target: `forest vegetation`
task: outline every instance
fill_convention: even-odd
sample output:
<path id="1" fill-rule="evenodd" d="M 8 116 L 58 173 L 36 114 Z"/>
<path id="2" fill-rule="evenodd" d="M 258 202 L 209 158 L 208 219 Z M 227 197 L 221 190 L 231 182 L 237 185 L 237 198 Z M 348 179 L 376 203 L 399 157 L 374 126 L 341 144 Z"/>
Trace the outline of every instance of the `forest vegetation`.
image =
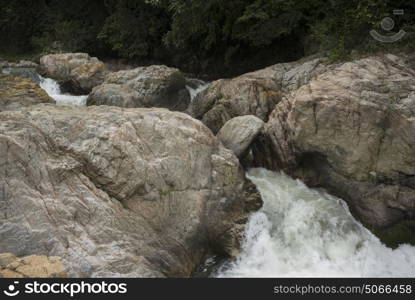
<path id="1" fill-rule="evenodd" d="M 414 28 L 415 2 L 402 0 L 319 0 L 312 1 L 294 0 L 133 0 L 1 0 L 0 11 L 0 57 L 38 55 L 57 52 L 84 52 L 103 58 L 120 58 L 139 64 L 161 63 L 177 67 L 187 72 L 220 77 L 236 75 L 275 63 L 295 60 L 311 54 L 325 52 L 333 60 L 346 59 L 355 53 L 375 52 L 398 46 L 378 43 L 372 39 L 368 33 L 370 29 L 379 27 L 379 22 L 386 16 L 391 16 L 394 9 L 404 9 L 405 15 L 394 17 L 396 27 L 411 32 Z M 413 39 L 407 39 L 398 45 L 414 49 Z"/>

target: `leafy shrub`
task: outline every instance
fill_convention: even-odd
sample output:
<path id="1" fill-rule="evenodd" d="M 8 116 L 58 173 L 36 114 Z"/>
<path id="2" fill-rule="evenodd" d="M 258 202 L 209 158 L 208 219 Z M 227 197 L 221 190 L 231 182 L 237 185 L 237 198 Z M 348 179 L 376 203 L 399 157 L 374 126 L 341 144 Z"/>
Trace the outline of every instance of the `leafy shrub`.
<path id="1" fill-rule="evenodd" d="M 112 14 L 106 19 L 102 29 L 98 36 L 100 40 L 104 41 L 113 50 L 121 56 L 127 58 L 148 57 L 155 54 L 160 50 L 163 36 L 167 30 L 169 25 L 169 17 L 166 13 L 166 11 L 158 6 L 142 0 L 137 1 L 131 0 L 121 0 L 111 5 Z"/>

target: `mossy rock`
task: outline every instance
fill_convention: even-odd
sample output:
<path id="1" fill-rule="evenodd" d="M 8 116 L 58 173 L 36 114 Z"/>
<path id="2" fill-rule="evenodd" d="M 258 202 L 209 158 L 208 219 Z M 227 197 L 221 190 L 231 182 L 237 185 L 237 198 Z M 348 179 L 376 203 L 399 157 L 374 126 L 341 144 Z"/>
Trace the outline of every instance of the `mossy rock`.
<path id="1" fill-rule="evenodd" d="M 0 111 L 6 111 L 17 110 L 28 106 L 42 103 L 46 103 L 55 104 L 55 101 L 51 98 L 48 95 L 40 86 L 29 79 L 0 74 Z"/>
<path id="2" fill-rule="evenodd" d="M 407 220 L 399 223 L 388 228 L 384 229 L 377 229 L 371 230 L 375 235 L 379 237 L 382 242 L 389 247 L 394 249 L 398 247 L 402 244 L 407 244 L 415 246 L 415 220 Z"/>

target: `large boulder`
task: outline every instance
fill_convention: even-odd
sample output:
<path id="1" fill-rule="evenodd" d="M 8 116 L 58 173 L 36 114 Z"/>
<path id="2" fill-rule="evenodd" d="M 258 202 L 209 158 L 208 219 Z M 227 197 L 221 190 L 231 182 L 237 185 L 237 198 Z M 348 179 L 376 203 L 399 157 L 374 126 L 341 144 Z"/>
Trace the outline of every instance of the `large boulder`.
<path id="1" fill-rule="evenodd" d="M 64 54 L 52 54 L 41 57 L 38 71 L 43 76 L 57 80 L 60 84 L 64 92 L 69 92 L 76 95 L 82 95 L 89 94 L 94 87 L 102 83 L 105 76 L 108 72 L 104 63 L 100 61 L 95 57 L 91 57 L 85 53 L 66 53 Z"/>
<path id="2" fill-rule="evenodd" d="M 219 140 L 223 143 L 226 148 L 230 149 L 239 157 L 243 156 L 249 148 L 251 144 L 260 133 L 264 126 L 264 122 L 260 119 L 254 116 L 250 115 L 236 117 L 226 122 L 219 132 L 217 136 Z"/>
<path id="3" fill-rule="evenodd" d="M 183 111 L 187 109 L 190 101 L 190 95 L 186 88 L 186 81 L 184 75 L 177 69 L 161 65 L 152 65 L 154 66 L 143 67 L 111 73 L 107 75 L 103 84 L 94 88 L 87 101 L 87 105 L 106 105 L 132 108 L 143 107 L 162 107 L 177 111 Z"/>
<path id="4" fill-rule="evenodd" d="M 14 62 L 0 61 L 0 73 L 12 75 L 18 77 L 31 79 L 33 81 L 40 84 L 41 78 L 39 75 L 36 70 L 38 66 L 36 63 L 29 61 L 22 60 L 18 62 Z"/>
<path id="5" fill-rule="evenodd" d="M 316 58 L 318 59 L 305 59 L 305 61 L 278 64 L 258 71 L 242 75 L 233 79 L 222 79 L 212 82 L 207 89 L 198 94 L 189 107 L 189 114 L 196 118 L 201 120 L 206 125 L 216 134 L 226 122 L 235 117 L 247 115 L 253 115 L 266 122 L 270 114 L 273 110 L 284 94 L 306 83 L 312 78 L 324 71 L 326 67 L 324 63 L 324 59 Z"/>
<path id="6" fill-rule="evenodd" d="M 384 55 L 345 63 L 320 75 L 309 83 L 288 95 L 278 104 L 265 127 L 266 136 L 270 147 L 265 165 L 269 167 L 283 169 L 315 186 L 322 186 L 348 201 L 354 214 L 370 228 L 379 229 L 387 228 L 404 220 L 415 220 L 415 70 L 408 66 L 404 59 L 391 55 Z M 260 161 L 264 154 L 263 149 L 256 154 Z"/>
<path id="7" fill-rule="evenodd" d="M 44 90 L 40 88 L 37 84 L 30 80 L 9 75 L 0 74 L 0 112 L 7 111 L 18 110 L 25 107 L 42 103 L 49 103 L 53 104 L 56 102 L 51 98 L 50 98 Z"/>
<path id="8" fill-rule="evenodd" d="M 62 278 L 67 277 L 66 270 L 59 257 L 50 257 L 33 255 L 19 258 L 14 255 L 10 253 L 0 253 L 0 278 Z"/>
<path id="9" fill-rule="evenodd" d="M 189 276 L 208 254 L 236 255 L 249 212 L 260 207 L 261 202 L 252 184 L 245 181 L 244 173 L 237 159 L 231 151 L 223 147 L 207 127 L 185 114 L 162 109 L 127 109 L 103 106 L 82 108 L 40 105 L 17 112 L 4 112 L 0 114 L 0 238 L 0 252 L 12 253 L 18 256 L 35 255 L 60 256 L 69 276 L 116 277 L 144 277 Z"/>

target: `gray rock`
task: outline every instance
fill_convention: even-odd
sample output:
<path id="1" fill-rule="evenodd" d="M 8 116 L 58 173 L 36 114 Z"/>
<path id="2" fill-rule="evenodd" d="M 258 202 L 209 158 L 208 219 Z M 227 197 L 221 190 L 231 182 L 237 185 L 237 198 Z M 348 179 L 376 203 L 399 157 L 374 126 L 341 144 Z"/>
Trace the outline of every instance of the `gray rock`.
<path id="1" fill-rule="evenodd" d="M 300 88 L 287 95 L 277 106 L 265 127 L 265 132 L 270 145 L 269 149 L 274 168 L 284 169 L 314 185 L 324 187 L 349 202 L 354 213 L 367 225 L 377 228 L 387 227 L 405 219 L 415 219 L 415 191 L 411 179 L 415 173 L 415 70 L 409 67 L 404 59 L 391 55 L 384 55 L 345 63 L 330 69 Z M 262 151 L 257 153 L 258 158 L 264 156 Z"/>
<path id="2" fill-rule="evenodd" d="M 111 73 L 107 75 L 103 84 L 93 89 L 87 100 L 87 105 L 105 105 L 134 108 L 141 107 L 162 107 L 177 111 L 182 111 L 186 110 L 190 101 L 190 95 L 186 88 L 186 81 L 183 74 L 178 69 L 155 65 L 153 66 L 136 68 L 132 70 L 127 70 Z"/>
<path id="3" fill-rule="evenodd" d="M 20 60 L 19 62 L 15 62 L 1 61 L 1 58 L 0 60 L 0 69 L 3 68 L 37 68 L 38 66 L 39 65 L 34 62 L 25 60 Z"/>
<path id="4" fill-rule="evenodd" d="M 63 54 L 54 54 L 43 56 L 40 60 L 40 64 L 38 70 L 41 75 L 50 78 L 58 80 L 64 92 L 69 92 L 78 95 L 84 95 L 90 93 L 93 88 L 103 82 L 105 76 L 108 72 L 104 63 L 94 57 L 90 57 L 87 53 L 67 53 Z"/>
<path id="5" fill-rule="evenodd" d="M 226 122 L 217 135 L 217 137 L 223 144 L 227 148 L 231 150 L 240 158 L 247 150 L 251 144 L 261 131 L 264 126 L 264 122 L 260 119 L 254 116 L 250 115 L 236 117 Z"/>
<path id="6" fill-rule="evenodd" d="M 46 105 L 41 104 L 22 111 L 0 113 L 0 230 L 0 253 L 12 253 L 17 256 L 33 255 L 60 256 L 69 276 L 104 277 L 142 277 L 189 276 L 209 253 L 237 255 L 245 224 L 250 211 L 260 208 L 261 203 L 255 189 L 246 181 L 238 160 L 230 150 L 224 148 L 207 127 L 183 113 L 171 112 L 165 109 L 127 109 L 103 106 L 81 108 Z"/>
<path id="7" fill-rule="evenodd" d="M 30 106 L 42 103 L 50 103 L 54 105 L 55 101 L 47 95 L 47 93 L 43 90 L 35 83 L 32 80 L 16 77 L 9 75 L 0 74 L 0 112 L 18 110 Z"/>
<path id="8" fill-rule="evenodd" d="M 234 117 L 246 115 L 254 115 L 266 122 L 270 114 L 285 93 L 295 89 L 306 83 L 312 78 L 324 71 L 327 67 L 322 63 L 325 59 L 306 59 L 305 62 L 282 63 L 254 72 L 242 75 L 233 79 L 223 79 L 212 82 L 207 89 L 198 94 L 189 107 L 189 114 L 196 118 L 201 120 L 206 125 L 216 134 L 225 123 Z"/>
<path id="9" fill-rule="evenodd" d="M 17 77 L 30 79 L 34 82 L 39 84 L 41 82 L 41 78 L 38 73 L 37 74 L 36 68 L 16 67 L 6 67 L 8 68 L 3 68 L 0 73 L 7 74 Z"/>

